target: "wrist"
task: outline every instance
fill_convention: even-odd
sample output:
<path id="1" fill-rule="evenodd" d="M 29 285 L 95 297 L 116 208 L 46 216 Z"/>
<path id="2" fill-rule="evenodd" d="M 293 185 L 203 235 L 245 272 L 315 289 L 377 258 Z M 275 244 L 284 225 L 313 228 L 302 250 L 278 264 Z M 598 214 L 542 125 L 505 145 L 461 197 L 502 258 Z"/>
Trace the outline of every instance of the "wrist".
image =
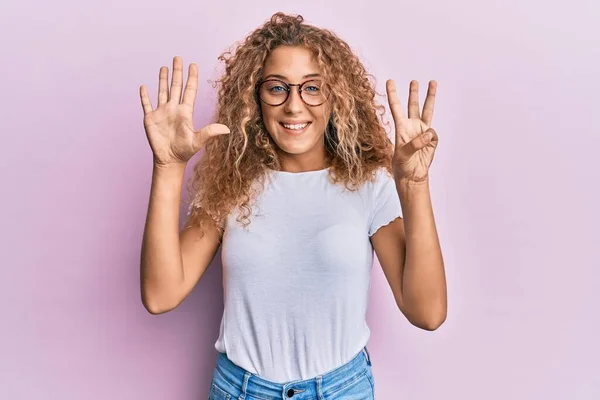
<path id="1" fill-rule="evenodd" d="M 409 188 L 416 187 L 414 188 L 428 186 L 429 184 L 429 176 L 426 176 L 426 177 L 418 181 L 412 180 L 413 179 L 401 178 L 397 178 L 397 177 L 394 179 L 396 184 L 398 188 Z"/>
<path id="2" fill-rule="evenodd" d="M 154 170 L 165 171 L 185 171 L 185 170 L 187 163 L 181 162 L 162 163 L 155 160 L 153 162 L 153 168 Z"/>
<path id="3" fill-rule="evenodd" d="M 153 173 L 152 173 L 154 181 L 161 181 L 165 180 L 170 181 L 174 180 L 177 181 L 181 181 L 185 173 L 186 164 L 178 163 L 162 164 L 158 163 L 154 163 L 153 166 Z"/>

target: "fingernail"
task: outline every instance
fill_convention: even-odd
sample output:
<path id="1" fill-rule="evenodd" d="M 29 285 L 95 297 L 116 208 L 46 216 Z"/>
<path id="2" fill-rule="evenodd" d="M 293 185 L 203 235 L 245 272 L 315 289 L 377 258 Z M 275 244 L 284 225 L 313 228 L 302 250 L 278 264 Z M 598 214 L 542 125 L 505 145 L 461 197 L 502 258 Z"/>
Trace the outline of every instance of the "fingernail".
<path id="1" fill-rule="evenodd" d="M 424 135 L 424 141 L 426 142 L 430 141 L 432 137 L 432 133 L 430 132 L 426 132 Z"/>

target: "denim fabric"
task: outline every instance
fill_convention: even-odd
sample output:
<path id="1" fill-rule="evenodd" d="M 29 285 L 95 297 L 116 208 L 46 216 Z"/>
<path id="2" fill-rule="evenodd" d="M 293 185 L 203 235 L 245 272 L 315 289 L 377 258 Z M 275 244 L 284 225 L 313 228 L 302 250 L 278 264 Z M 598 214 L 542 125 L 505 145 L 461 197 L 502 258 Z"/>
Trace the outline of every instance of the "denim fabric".
<path id="1" fill-rule="evenodd" d="M 343 399 L 352 400 L 374 400 L 374 380 L 369 352 L 366 346 L 347 363 L 333 370 L 310 379 L 279 383 L 269 381 L 247 371 L 231 362 L 224 353 L 219 353 L 210 388 L 209 400 L 339 400 Z"/>

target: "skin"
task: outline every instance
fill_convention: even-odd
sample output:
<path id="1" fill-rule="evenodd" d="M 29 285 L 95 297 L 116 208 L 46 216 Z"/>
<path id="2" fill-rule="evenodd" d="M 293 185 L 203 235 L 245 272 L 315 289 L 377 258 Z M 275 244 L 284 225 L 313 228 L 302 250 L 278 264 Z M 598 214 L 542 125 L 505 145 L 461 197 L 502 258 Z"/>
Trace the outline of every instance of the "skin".
<path id="1" fill-rule="evenodd" d="M 298 91 L 298 87 L 293 86 L 286 102 L 278 106 L 272 106 L 261 102 L 261 109 L 263 121 L 268 132 L 276 144 L 282 171 L 290 172 L 298 172 L 324 169 L 327 165 L 324 135 L 330 115 L 330 103 L 326 102 L 319 106 L 309 106 L 304 103 Z M 265 61 L 263 72 L 263 80 L 273 77 L 281 80 L 289 84 L 300 84 L 315 78 L 307 78 L 308 75 L 319 74 L 319 69 L 310 50 L 302 47 L 280 46 L 273 50 Z M 311 121 L 310 125 L 305 132 L 297 136 L 286 133 L 281 122 L 298 122 L 300 121 Z"/>
<path id="2" fill-rule="evenodd" d="M 409 88 L 408 115 L 403 112 L 395 84 L 391 79 L 386 84 L 388 99 L 394 122 L 396 135 L 395 148 L 392 164 L 396 186 L 404 218 L 399 218 L 378 230 L 371 238 L 373 246 L 400 310 L 412 324 L 426 330 L 436 330 L 447 318 L 447 290 L 443 258 L 435 222 L 430 192 L 429 171 L 439 139 L 436 131 L 431 128 L 437 86 L 437 82 L 430 80 L 422 113 L 419 109 L 419 86 L 417 81 L 412 81 Z"/>

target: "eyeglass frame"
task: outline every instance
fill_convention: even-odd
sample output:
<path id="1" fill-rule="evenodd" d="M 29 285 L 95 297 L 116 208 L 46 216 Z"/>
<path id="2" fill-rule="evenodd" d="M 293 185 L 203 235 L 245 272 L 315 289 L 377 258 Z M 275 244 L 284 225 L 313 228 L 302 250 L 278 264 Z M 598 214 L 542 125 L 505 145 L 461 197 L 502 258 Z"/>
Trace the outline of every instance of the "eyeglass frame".
<path id="1" fill-rule="evenodd" d="M 288 100 L 293 86 L 297 86 L 299 95 L 304 104 L 311 107 L 316 107 L 320 106 L 326 102 L 329 98 L 329 93 L 322 103 L 315 105 L 308 104 L 305 100 L 302 95 L 302 86 L 310 82 L 319 81 L 315 79 L 311 79 L 304 82 L 300 84 L 294 84 L 288 83 L 279 79 L 271 78 L 263 81 L 259 81 L 257 85 L 257 96 L 260 101 L 265 104 L 271 106 L 276 107 L 284 104 Z M 269 81 L 273 81 L 280 82 L 286 87 L 286 92 L 287 94 L 285 100 L 278 104 L 273 105 L 266 102 L 261 98 L 260 93 L 260 89 L 264 83 Z M 327 84 L 323 82 L 323 87 Z"/>

